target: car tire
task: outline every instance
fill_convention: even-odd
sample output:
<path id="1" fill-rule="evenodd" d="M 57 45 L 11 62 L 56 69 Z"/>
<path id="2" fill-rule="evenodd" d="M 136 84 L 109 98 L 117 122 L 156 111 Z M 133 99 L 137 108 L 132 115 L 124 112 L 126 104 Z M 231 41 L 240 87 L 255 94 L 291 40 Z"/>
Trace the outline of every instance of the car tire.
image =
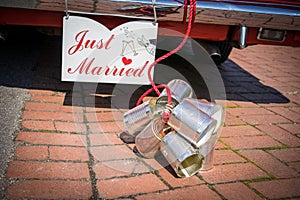
<path id="1" fill-rule="evenodd" d="M 219 50 L 221 57 L 217 58 L 218 59 L 213 59 L 215 63 L 215 64 L 219 65 L 226 61 L 228 58 L 232 50 L 232 46 L 231 45 L 228 41 L 223 41 L 225 42 L 219 42 L 218 46 L 219 48 Z"/>
<path id="2" fill-rule="evenodd" d="M 220 65 L 221 64 L 227 60 L 231 52 L 233 47 L 232 47 L 230 42 L 226 41 L 219 42 L 211 41 L 204 41 L 196 39 L 194 40 L 202 46 L 205 45 L 210 44 L 215 45 L 218 49 L 218 54 L 219 52 L 220 56 L 211 56 L 212 59 L 216 65 Z M 195 50 L 200 47 L 197 46 L 194 46 L 192 42 L 192 46 Z M 204 47 L 205 50 L 205 46 Z"/>

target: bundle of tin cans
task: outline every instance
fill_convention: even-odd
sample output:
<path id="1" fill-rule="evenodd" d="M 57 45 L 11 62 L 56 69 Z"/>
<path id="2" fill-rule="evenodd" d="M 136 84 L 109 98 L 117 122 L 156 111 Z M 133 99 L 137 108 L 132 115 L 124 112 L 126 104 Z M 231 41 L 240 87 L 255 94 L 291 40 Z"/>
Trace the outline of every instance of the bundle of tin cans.
<path id="1" fill-rule="evenodd" d="M 171 91 L 172 103 L 172 109 L 168 121 L 164 122 L 162 119 L 162 114 L 165 110 L 167 105 L 167 94 L 166 89 L 162 91 L 159 97 L 154 97 L 147 101 L 128 111 L 124 115 L 124 125 L 128 133 L 134 137 L 136 147 L 140 154 L 146 158 L 154 158 L 156 154 L 160 151 L 179 177 L 189 177 L 195 174 L 200 170 L 208 170 L 212 168 L 212 162 L 213 150 L 219 135 L 220 129 L 222 122 L 223 111 L 222 106 L 208 101 L 192 98 L 193 94 L 193 90 L 189 84 L 179 79 L 174 79 L 167 84 Z"/>

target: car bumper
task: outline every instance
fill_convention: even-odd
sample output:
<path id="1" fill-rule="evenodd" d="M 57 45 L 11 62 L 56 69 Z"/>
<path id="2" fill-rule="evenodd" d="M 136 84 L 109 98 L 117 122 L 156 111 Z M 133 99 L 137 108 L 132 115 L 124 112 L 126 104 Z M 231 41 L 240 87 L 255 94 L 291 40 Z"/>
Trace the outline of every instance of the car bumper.
<path id="1" fill-rule="evenodd" d="M 286 5 L 283 9 L 270 4 L 266 5 L 257 4 L 255 5 L 245 5 L 234 4 L 229 1 L 219 2 L 221 1 L 197 1 L 197 12 L 195 20 L 195 23 L 230 25 L 244 25 L 250 27 L 259 27 L 289 30 L 300 30 L 300 7 Z M 130 17 L 139 18 L 152 18 L 151 9 L 147 14 L 141 10 L 151 4 L 151 0 L 116 0 L 110 1 L 100 0 L 96 3 L 93 1 L 75 1 L 69 1 L 68 8 L 71 12 L 79 12 L 97 14 L 105 14 Z M 156 2 L 158 17 L 158 21 L 171 21 L 182 22 L 184 15 L 184 7 L 178 8 L 183 5 L 172 0 L 157 0 Z M 22 4 L 4 0 L 5 1 L 0 1 L 0 7 L 12 7 L 64 12 L 66 9 L 64 1 L 42 1 L 38 2 L 33 0 Z M 161 12 L 161 10 L 169 10 L 169 12 Z M 171 12 L 177 10 L 175 9 L 180 8 L 175 12 Z"/>

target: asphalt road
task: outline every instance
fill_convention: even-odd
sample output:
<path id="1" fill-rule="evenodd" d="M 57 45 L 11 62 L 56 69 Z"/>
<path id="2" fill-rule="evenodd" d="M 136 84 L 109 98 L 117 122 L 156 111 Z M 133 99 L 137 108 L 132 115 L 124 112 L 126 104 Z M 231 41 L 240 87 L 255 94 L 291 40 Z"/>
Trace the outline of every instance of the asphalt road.
<path id="1" fill-rule="evenodd" d="M 7 166 L 8 161 L 12 155 L 14 146 L 13 140 L 20 128 L 20 120 L 24 103 L 28 95 L 27 89 L 30 88 L 33 72 L 38 60 L 39 50 L 38 41 L 34 34 L 37 34 L 30 29 L 18 28 L 19 29 L 11 28 L 6 41 L 0 43 L 0 120 L 0 158 L 0 171 L 1 179 L 0 184 L 1 190 L 7 184 L 4 176 Z"/>

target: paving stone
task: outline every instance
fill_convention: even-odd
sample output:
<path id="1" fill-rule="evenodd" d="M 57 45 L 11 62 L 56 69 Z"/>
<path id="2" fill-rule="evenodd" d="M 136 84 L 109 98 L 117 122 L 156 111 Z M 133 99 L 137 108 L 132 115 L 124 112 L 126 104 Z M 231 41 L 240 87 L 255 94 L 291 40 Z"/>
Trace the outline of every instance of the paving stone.
<path id="1" fill-rule="evenodd" d="M 300 117 L 299 113 L 294 112 L 289 109 L 291 108 L 281 107 L 271 107 L 267 109 L 271 111 L 272 111 L 290 120 L 290 121 L 297 122 L 299 123 L 300 121 Z"/>
<path id="2" fill-rule="evenodd" d="M 226 110 L 231 114 L 235 116 L 248 115 L 270 115 L 274 114 L 272 112 L 267 110 L 263 108 L 233 108 Z"/>
<path id="3" fill-rule="evenodd" d="M 274 114 L 272 115 L 244 115 L 240 116 L 240 119 L 245 122 L 252 125 L 263 124 L 271 124 L 286 123 L 290 123 L 291 121 L 279 115 Z"/>
<path id="4" fill-rule="evenodd" d="M 48 103 L 58 103 L 63 104 L 63 103 L 65 99 L 65 97 L 63 96 L 33 96 L 30 98 L 34 101 Z"/>
<path id="5" fill-rule="evenodd" d="M 290 162 L 292 163 L 288 163 L 289 166 L 294 169 L 299 173 L 300 173 L 300 162 Z"/>
<path id="6" fill-rule="evenodd" d="M 50 104 L 50 103 L 45 106 L 45 103 L 37 102 L 26 102 L 25 106 L 25 110 L 38 111 L 48 111 L 52 112 L 59 111 L 61 106 L 60 104 L 53 104 L 55 103 Z"/>
<path id="7" fill-rule="evenodd" d="M 77 161 L 84 162 L 89 160 L 88 152 L 86 147 L 66 147 L 54 146 L 50 146 L 49 149 L 49 158 L 52 160 L 56 160 L 73 161 Z"/>
<path id="8" fill-rule="evenodd" d="M 43 132 L 19 132 L 18 137 L 17 135 L 16 141 L 23 141 L 30 144 L 35 144 L 54 145 L 58 145 L 77 146 L 86 146 L 86 135 L 68 134 L 51 133 Z"/>
<path id="9" fill-rule="evenodd" d="M 136 197 L 137 200 L 144 200 L 163 199 L 169 200 L 176 199 L 183 199 L 198 200 L 199 198 L 204 199 L 218 200 L 222 198 L 216 193 L 211 190 L 206 186 L 204 185 L 200 185 L 202 186 L 196 186 L 181 188 L 173 190 L 164 191 L 159 193 L 152 193 L 139 196 Z"/>
<path id="10" fill-rule="evenodd" d="M 263 133 L 252 126 L 248 125 L 245 125 L 241 126 L 229 126 L 223 127 L 221 134 L 221 137 L 225 137 L 240 136 L 255 136 L 263 134 Z"/>
<path id="11" fill-rule="evenodd" d="M 250 199 L 254 200 L 258 200 L 262 199 L 261 197 L 257 195 L 254 191 L 250 189 L 244 184 L 240 182 L 235 182 L 237 183 L 234 183 L 218 184 L 213 187 L 223 196 L 227 199 L 233 200 Z"/>
<path id="12" fill-rule="evenodd" d="M 121 112 L 104 112 L 100 113 L 87 113 L 86 116 L 88 122 L 94 122 L 111 121 L 122 121 L 123 119 L 123 113 Z"/>
<path id="13" fill-rule="evenodd" d="M 239 118 L 236 118 L 238 117 L 232 115 L 228 113 L 228 115 L 227 113 L 224 121 L 224 122 L 226 126 L 235 125 L 242 125 L 247 124 Z"/>
<path id="14" fill-rule="evenodd" d="M 15 150 L 14 154 L 17 159 L 24 160 L 47 160 L 48 158 L 48 146 L 17 146 Z"/>
<path id="15" fill-rule="evenodd" d="M 237 154 L 235 153 L 231 150 L 215 150 L 214 152 L 213 159 L 213 163 L 218 165 L 228 163 L 232 163 L 245 162 L 246 160 Z"/>
<path id="16" fill-rule="evenodd" d="M 43 179 L 50 178 L 55 179 L 53 178 L 70 179 L 89 179 L 89 172 L 88 167 L 86 163 L 76 163 L 54 162 L 34 162 L 14 161 L 9 164 L 9 166 L 7 172 L 7 177 L 12 178 L 32 178 Z"/>
<path id="17" fill-rule="evenodd" d="M 125 130 L 123 125 L 123 121 L 121 122 L 107 122 L 93 123 L 89 123 L 90 131 L 93 133 L 113 133 L 120 132 L 124 130 Z"/>
<path id="18" fill-rule="evenodd" d="M 54 123 L 57 131 L 66 132 L 73 133 L 71 132 L 78 133 L 86 133 L 87 131 L 86 124 L 82 123 L 72 122 L 61 122 L 55 121 Z"/>
<path id="19" fill-rule="evenodd" d="M 283 146 L 278 142 L 276 141 L 272 138 L 268 136 L 245 136 L 243 137 L 237 137 L 225 138 L 221 138 L 222 141 L 230 146 L 234 149 L 244 149 L 263 148 L 272 147 Z"/>
<path id="20" fill-rule="evenodd" d="M 300 148 L 288 148 L 290 149 L 285 149 L 271 150 L 267 151 L 269 152 L 279 159 L 285 162 L 292 162 L 299 161 L 300 155 Z"/>
<path id="21" fill-rule="evenodd" d="M 300 178 L 295 178 L 297 179 L 289 179 L 275 180 L 259 182 L 250 183 L 250 186 L 257 190 L 265 196 L 270 199 L 277 199 L 282 198 L 295 197 L 300 196 L 300 189 L 299 191 L 300 183 Z"/>
<path id="22" fill-rule="evenodd" d="M 266 171 L 271 174 L 276 178 L 293 178 L 298 176 L 298 173 L 294 170 L 283 163 L 279 161 L 271 155 L 261 150 L 247 150 L 243 151 L 239 152 L 246 157 L 260 167 Z"/>
<path id="23" fill-rule="evenodd" d="M 23 113 L 23 119 L 40 120 L 50 120 L 63 121 L 82 122 L 83 122 L 83 116 L 79 113 L 74 113 L 58 112 L 54 112 L 36 111 L 31 111 L 25 110 Z"/>
<path id="24" fill-rule="evenodd" d="M 141 162 L 135 159 L 129 159 L 125 160 L 119 160 L 102 162 L 96 163 L 94 167 L 94 170 L 96 174 L 96 178 L 99 179 L 104 179 L 116 177 L 130 176 L 149 172 L 149 169 Z"/>
<path id="25" fill-rule="evenodd" d="M 153 174 L 148 174 L 139 176 L 134 177 L 124 178 L 119 178 L 107 180 L 101 180 L 97 182 L 97 187 L 99 192 L 99 196 L 102 198 L 114 199 L 119 197 L 131 195 L 139 193 L 146 193 L 169 189 L 168 188 L 158 177 L 157 177 Z"/>
<path id="26" fill-rule="evenodd" d="M 92 195 L 92 187 L 90 182 L 86 181 L 61 180 L 60 180 L 23 180 L 16 182 L 11 185 L 7 188 L 6 194 L 9 199 L 89 199 Z"/>
<path id="27" fill-rule="evenodd" d="M 114 160 L 121 159 L 131 158 L 135 158 L 137 157 L 127 146 L 123 145 L 115 145 L 113 146 L 102 146 L 92 147 L 90 148 L 92 155 L 93 155 L 95 160 L 100 161 Z"/>
<path id="28" fill-rule="evenodd" d="M 25 129 L 34 130 L 36 131 L 43 130 L 56 131 L 56 129 L 53 122 L 51 121 L 42 121 L 34 120 L 30 120 L 26 121 L 24 120 L 22 121 L 22 125 Z"/>
<path id="29" fill-rule="evenodd" d="M 122 140 L 115 135 L 117 134 L 110 133 L 108 134 L 90 134 L 89 136 L 90 140 L 90 144 L 91 146 L 106 145 L 123 144 Z"/>
<path id="30" fill-rule="evenodd" d="M 300 134 L 300 124 L 279 124 L 279 126 L 293 134 L 296 135 Z"/>
<path id="31" fill-rule="evenodd" d="M 201 180 L 196 176 L 194 176 L 187 178 L 177 178 L 179 177 L 175 176 L 174 171 L 171 171 L 171 172 L 165 168 L 161 168 L 158 172 L 159 174 L 163 179 L 164 180 L 173 187 L 175 188 L 178 187 L 190 186 L 203 184 L 205 182 Z"/>
<path id="32" fill-rule="evenodd" d="M 208 172 L 200 172 L 200 174 L 204 179 L 206 181 L 211 184 L 216 183 L 223 183 L 237 181 L 246 180 L 250 180 L 260 178 L 268 178 L 269 176 L 264 172 L 260 169 L 254 165 L 250 163 L 247 163 L 243 164 L 240 163 L 236 164 L 231 164 L 215 166 L 213 169 Z"/>
<path id="33" fill-rule="evenodd" d="M 300 138 L 297 137 L 287 131 L 283 130 L 285 129 L 280 128 L 276 125 L 260 125 L 255 127 L 261 130 L 265 133 L 266 133 L 278 141 L 279 141 L 284 144 L 290 146 L 299 146 L 300 142 Z M 279 124 L 280 127 L 283 124 Z"/>

